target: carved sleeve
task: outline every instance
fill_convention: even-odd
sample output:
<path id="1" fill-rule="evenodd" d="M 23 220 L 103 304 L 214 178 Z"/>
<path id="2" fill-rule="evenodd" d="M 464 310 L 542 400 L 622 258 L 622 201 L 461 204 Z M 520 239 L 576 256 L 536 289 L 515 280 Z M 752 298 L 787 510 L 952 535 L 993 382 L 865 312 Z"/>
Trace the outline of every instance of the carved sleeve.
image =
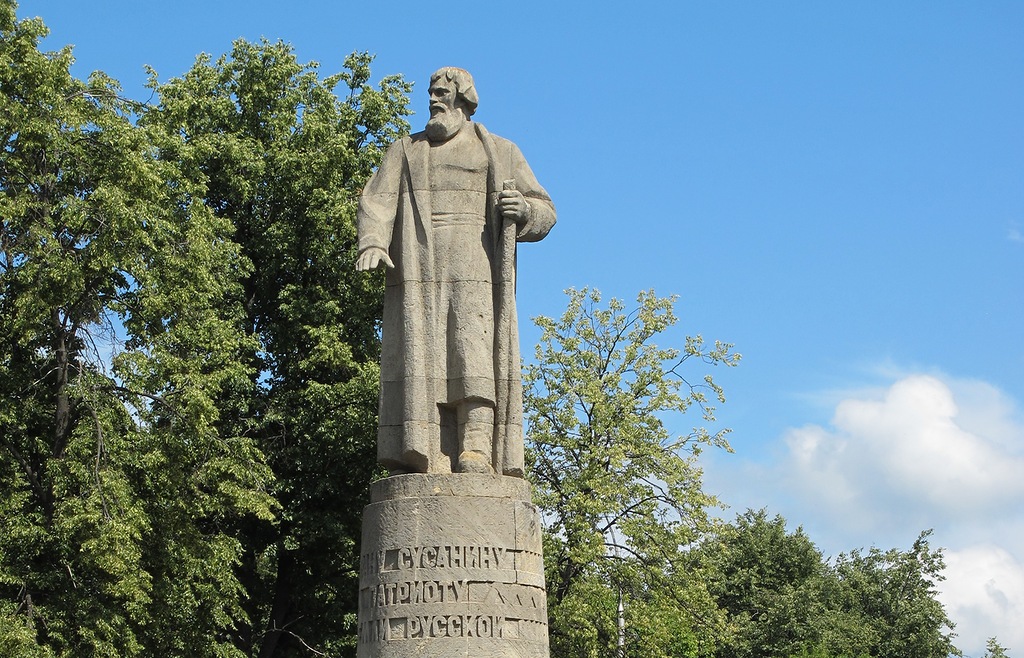
<path id="1" fill-rule="evenodd" d="M 546 236 L 556 222 L 556 213 L 552 200 L 545 190 L 539 183 L 522 154 L 516 145 L 511 144 L 511 157 L 517 189 L 523 194 L 532 209 L 528 220 L 519 227 L 516 241 L 523 242 L 530 242 L 537 241 Z"/>
<path id="2" fill-rule="evenodd" d="M 371 247 L 378 247 L 387 251 L 390 246 L 394 225 L 397 217 L 404 160 L 402 156 L 404 149 L 404 139 L 391 144 L 387 150 L 380 166 L 367 183 L 360 198 L 357 211 L 358 248 L 360 253 Z"/>

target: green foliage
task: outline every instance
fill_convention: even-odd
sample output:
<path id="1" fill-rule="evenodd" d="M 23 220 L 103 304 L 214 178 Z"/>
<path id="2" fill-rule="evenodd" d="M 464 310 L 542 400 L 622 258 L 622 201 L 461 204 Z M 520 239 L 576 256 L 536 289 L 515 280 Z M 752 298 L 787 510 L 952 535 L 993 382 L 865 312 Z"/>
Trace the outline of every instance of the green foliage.
<path id="1" fill-rule="evenodd" d="M 840 556 L 833 564 L 826 562 L 800 528 L 789 534 L 782 517 L 769 518 L 766 511 L 748 511 L 704 540 L 691 556 L 708 579 L 708 589 L 728 615 L 729 638 L 715 654 L 724 658 L 789 657 L 891 657 L 937 658 L 961 654 L 952 643 L 951 623 L 935 596 L 934 583 L 941 578 L 941 551 L 930 550 L 923 532 L 910 551 L 870 549 L 866 554 L 859 551 Z"/>
<path id="2" fill-rule="evenodd" d="M 721 402 L 724 394 L 709 375 L 694 385 L 682 377 L 682 365 L 692 358 L 707 364 L 735 365 L 740 357 L 725 343 L 708 350 L 700 337 L 687 339 L 684 351 L 657 347 L 651 340 L 676 322 L 672 299 L 658 299 L 651 291 L 639 294 L 637 308 L 628 312 L 620 301 L 614 299 L 602 310 L 598 292 L 569 290 L 569 307 L 560 319 L 535 318 L 543 333 L 534 364 L 525 369 L 524 397 L 528 423 L 528 460 L 538 506 L 543 510 L 546 526 L 545 547 L 552 654 L 567 656 L 609 656 L 620 643 L 618 603 L 622 602 L 627 623 L 620 637 L 628 655 L 642 650 L 646 656 L 695 655 L 702 650 L 695 635 L 714 636 L 719 626 L 718 615 L 698 575 L 684 569 L 685 550 L 710 527 L 706 509 L 718 502 L 703 491 L 696 457 L 704 446 L 728 447 L 724 431 L 712 434 L 701 427 L 684 436 L 673 436 L 663 424 L 665 414 L 682 413 L 697 404 L 707 422 L 715 419 L 708 395 Z"/>
<path id="3" fill-rule="evenodd" d="M 369 87 L 369 55 L 352 55 L 343 73 L 321 80 L 313 65 L 299 65 L 286 44 L 238 42 L 217 64 L 204 57 L 182 78 L 154 86 L 160 105 L 151 108 L 123 99 L 115 82 L 97 72 L 85 83 L 70 76 L 71 50 L 42 54 L 37 43 L 47 31 L 40 20 L 16 20 L 14 3 L 4 0 L 0 13 L 0 218 L 0 656 L 189 656 L 305 655 L 304 636 L 336 656 L 352 652 L 356 586 L 358 515 L 373 468 L 381 279 L 354 276 L 354 199 L 387 143 L 404 130 L 408 86 L 397 77 Z"/>
<path id="4" fill-rule="evenodd" d="M 718 652 L 718 656 L 789 656 L 800 650 L 806 640 L 815 637 L 813 622 L 821 613 L 820 586 L 825 568 L 821 555 L 801 529 L 787 534 L 784 519 L 779 516 L 769 519 L 765 510 L 747 512 L 737 517 L 735 524 L 721 526 L 693 555 L 709 575 L 708 587 L 718 604 L 729 613 L 730 639 Z"/>
<path id="5" fill-rule="evenodd" d="M 861 617 L 870 630 L 871 644 L 867 651 L 870 655 L 912 658 L 943 658 L 949 655 L 962 655 L 952 642 L 954 625 L 936 598 L 935 584 L 943 579 L 943 549 L 931 550 L 928 541 L 931 531 L 924 531 L 907 552 L 894 549 L 884 551 L 873 547 L 866 552 L 856 551 L 839 556 L 833 570 L 838 582 L 835 601 L 841 611 Z"/>
<path id="6" fill-rule="evenodd" d="M 868 658 L 866 654 L 856 654 L 858 655 L 844 653 L 836 654 L 831 652 L 824 646 L 819 644 L 812 646 L 805 646 L 800 649 L 798 653 L 792 654 L 789 658 Z"/>
<path id="7" fill-rule="evenodd" d="M 241 556 L 240 545 L 223 527 L 243 518 L 272 518 L 271 501 L 263 489 L 270 477 L 258 448 L 250 440 L 217 432 L 218 398 L 253 375 L 241 357 L 250 341 L 236 330 L 242 316 L 235 271 L 245 266 L 225 224 L 194 200 L 197 190 L 173 162 L 158 159 L 164 137 L 132 122 L 139 105 L 121 98 L 115 82 L 96 72 L 84 83 L 70 76 L 71 50 L 41 53 L 37 44 L 46 31 L 40 20 L 16 21 L 13 3 L 5 2 L 0 14 L 0 133 L 5 147 L 0 156 L 0 248 L 0 596 L 3 625 L 0 641 L 13 655 L 139 656 L 173 645 L 188 655 L 231 655 L 231 647 L 221 639 L 242 617 L 240 585 L 233 568 Z"/>
<path id="8" fill-rule="evenodd" d="M 1007 650 L 1005 647 L 1001 646 L 996 637 L 990 637 L 986 643 L 986 652 L 983 658 L 1010 658 L 1006 652 Z"/>
<path id="9" fill-rule="evenodd" d="M 249 623 L 235 640 L 248 654 L 297 655 L 305 644 L 334 655 L 353 651 L 360 516 L 376 468 L 375 441 L 382 278 L 361 276 L 353 268 L 356 252 L 355 207 L 358 195 L 387 144 L 405 131 L 409 86 L 398 77 L 385 78 L 377 89 L 368 85 L 370 56 L 351 54 L 342 73 L 321 79 L 315 64 L 300 64 L 288 44 L 240 41 L 216 62 L 203 54 L 185 75 L 160 85 L 154 72 L 150 82 L 160 101 L 141 121 L 168 136 L 160 157 L 178 164 L 204 187 L 199 195 L 216 216 L 229 225 L 246 264 L 235 269 L 240 288 L 234 297 L 245 309 L 239 330 L 254 341 L 243 361 L 251 367 L 249 381 L 236 386 L 216 404 L 221 411 L 220 432 L 251 439 L 267 459 L 274 476 L 273 493 L 281 512 L 272 522 L 242 524 L 236 530 L 244 548 L 242 572 Z"/>

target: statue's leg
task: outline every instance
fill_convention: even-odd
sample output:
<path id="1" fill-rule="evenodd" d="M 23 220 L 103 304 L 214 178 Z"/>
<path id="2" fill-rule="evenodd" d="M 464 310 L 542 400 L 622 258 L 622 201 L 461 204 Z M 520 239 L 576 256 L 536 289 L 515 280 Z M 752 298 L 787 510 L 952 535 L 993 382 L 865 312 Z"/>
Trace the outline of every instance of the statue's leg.
<path id="1" fill-rule="evenodd" d="M 489 401 L 470 399 L 457 404 L 460 452 L 457 462 L 457 472 L 494 474 L 494 470 L 491 462 L 492 446 L 494 431 L 494 407 Z"/>

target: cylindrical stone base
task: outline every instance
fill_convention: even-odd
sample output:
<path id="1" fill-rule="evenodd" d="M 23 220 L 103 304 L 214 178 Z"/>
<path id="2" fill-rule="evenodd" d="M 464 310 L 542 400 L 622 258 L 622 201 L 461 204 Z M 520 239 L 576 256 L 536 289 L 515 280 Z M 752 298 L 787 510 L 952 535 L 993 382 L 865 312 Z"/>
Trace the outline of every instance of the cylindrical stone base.
<path id="1" fill-rule="evenodd" d="M 360 582 L 358 658 L 549 658 L 540 519 L 537 509 L 530 502 L 529 483 L 517 478 L 470 474 L 412 474 L 389 477 L 374 484 L 363 516 Z"/>

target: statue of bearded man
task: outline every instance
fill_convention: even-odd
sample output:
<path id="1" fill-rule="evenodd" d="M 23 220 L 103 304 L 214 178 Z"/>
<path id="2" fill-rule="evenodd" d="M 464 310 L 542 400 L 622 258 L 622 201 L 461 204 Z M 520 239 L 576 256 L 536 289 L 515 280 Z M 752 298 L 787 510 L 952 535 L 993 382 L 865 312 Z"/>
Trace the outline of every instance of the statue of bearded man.
<path id="1" fill-rule="evenodd" d="M 471 75 L 459 68 L 443 68 L 431 75 L 429 117 L 425 130 L 393 143 L 362 193 L 357 214 L 359 249 L 356 270 L 370 270 L 382 264 L 387 267 L 383 324 L 378 459 L 392 473 L 494 473 L 523 478 L 522 391 L 515 300 L 516 242 L 533 242 L 545 237 L 556 221 L 555 208 L 515 144 L 491 134 L 471 119 L 479 102 Z"/>

